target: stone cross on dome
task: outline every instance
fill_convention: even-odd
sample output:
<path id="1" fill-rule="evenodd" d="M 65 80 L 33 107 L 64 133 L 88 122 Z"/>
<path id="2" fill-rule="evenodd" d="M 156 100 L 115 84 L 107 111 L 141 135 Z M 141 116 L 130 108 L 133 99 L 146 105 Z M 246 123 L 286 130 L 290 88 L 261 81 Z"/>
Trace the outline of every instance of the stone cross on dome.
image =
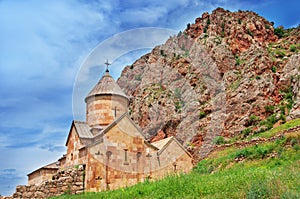
<path id="1" fill-rule="evenodd" d="M 112 64 L 108 62 L 108 61 L 107 59 L 105 63 L 104 63 L 106 66 L 106 72 L 109 72 L 108 67 L 108 66 Z"/>

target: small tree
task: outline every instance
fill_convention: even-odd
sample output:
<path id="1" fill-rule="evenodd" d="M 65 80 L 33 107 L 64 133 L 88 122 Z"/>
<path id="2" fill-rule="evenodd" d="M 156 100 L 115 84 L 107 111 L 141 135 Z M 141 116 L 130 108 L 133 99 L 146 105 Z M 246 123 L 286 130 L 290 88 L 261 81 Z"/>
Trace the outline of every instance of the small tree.
<path id="1" fill-rule="evenodd" d="M 217 145 L 225 144 L 226 143 L 224 137 L 220 136 L 216 136 L 213 140 L 213 143 Z"/>
<path id="2" fill-rule="evenodd" d="M 190 29 L 190 23 L 187 24 L 187 29 Z"/>
<path id="3" fill-rule="evenodd" d="M 272 105 L 267 105 L 266 107 L 265 105 L 265 110 L 266 112 L 271 114 L 274 113 L 275 107 Z"/>
<path id="4" fill-rule="evenodd" d="M 284 31 L 283 27 L 279 27 L 274 29 L 274 34 L 278 36 L 278 38 L 280 38 L 284 37 L 285 32 Z"/>

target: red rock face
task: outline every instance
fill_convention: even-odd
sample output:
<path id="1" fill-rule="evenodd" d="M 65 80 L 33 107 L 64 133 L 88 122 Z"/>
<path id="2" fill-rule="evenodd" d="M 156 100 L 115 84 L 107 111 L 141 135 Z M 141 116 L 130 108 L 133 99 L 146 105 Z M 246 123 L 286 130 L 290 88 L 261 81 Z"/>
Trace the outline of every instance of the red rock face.
<path id="1" fill-rule="evenodd" d="M 300 50 L 300 28 L 286 31 L 286 36 L 280 39 L 274 34 L 274 28 L 272 24 L 262 17 L 253 12 L 246 11 L 232 12 L 219 8 L 210 13 L 205 13 L 195 20 L 195 24 L 188 25 L 187 29 L 167 41 L 163 45 L 155 47 L 152 52 L 135 61 L 132 65 L 125 68 L 118 82 L 128 95 L 132 97 L 130 105 L 131 117 L 142 127 L 143 131 L 150 139 L 157 140 L 164 138 L 171 134 L 187 146 L 193 145 L 193 150 L 197 150 L 194 154 L 206 155 L 213 146 L 212 141 L 217 135 L 228 137 L 239 135 L 246 127 L 258 130 L 264 127 L 256 123 L 249 125 L 250 118 L 255 118 L 260 121 L 264 120 L 274 113 L 277 119 L 283 111 L 286 119 L 300 117 L 299 94 L 299 63 L 300 59 L 296 52 Z M 288 103 L 285 96 L 288 89 L 292 92 L 294 104 L 290 112 L 288 110 L 284 111 L 281 105 Z M 266 111 L 270 107 L 275 109 Z"/>
<path id="2" fill-rule="evenodd" d="M 232 13 L 221 8 L 217 8 L 219 9 L 214 10 L 211 15 L 204 13 L 201 18 L 196 18 L 195 23 L 191 25 L 185 32 L 192 38 L 196 38 L 205 33 L 209 35 L 215 34 L 225 38 L 226 36 L 226 42 L 229 46 L 233 54 L 244 52 L 254 43 L 263 45 L 268 42 L 274 42 L 277 40 L 277 36 L 274 35 L 274 30 L 272 24 L 263 18 L 258 16 L 255 12 L 241 11 Z"/>

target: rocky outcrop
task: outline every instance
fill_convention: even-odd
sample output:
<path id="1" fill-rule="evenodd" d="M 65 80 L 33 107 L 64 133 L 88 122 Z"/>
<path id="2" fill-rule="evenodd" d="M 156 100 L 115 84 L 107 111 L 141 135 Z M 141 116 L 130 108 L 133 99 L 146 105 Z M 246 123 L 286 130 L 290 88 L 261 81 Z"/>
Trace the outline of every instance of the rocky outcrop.
<path id="1" fill-rule="evenodd" d="M 207 13 L 202 14 L 202 17 L 196 19 L 194 24 L 188 26 L 185 32 L 193 38 L 199 37 L 202 33 L 219 35 L 224 38 L 229 48 L 234 54 L 246 51 L 250 48 L 252 44 L 264 46 L 266 43 L 273 42 L 277 40 L 277 36 L 274 36 L 273 25 L 265 19 L 257 15 L 256 13 L 248 11 L 240 11 L 232 13 L 221 8 L 217 8 L 219 9 L 214 10 L 211 15 Z"/>
<path id="2" fill-rule="evenodd" d="M 77 168 L 72 168 L 65 170 L 60 170 L 57 174 L 53 175 L 52 181 L 46 181 L 40 184 L 34 185 L 21 185 L 17 186 L 16 191 L 12 196 L 8 197 L 3 197 L 0 199 L 28 198 L 26 199 L 42 198 L 46 198 L 60 195 L 65 194 L 75 194 L 83 192 L 84 188 L 84 169 L 82 165 Z"/>
<path id="3" fill-rule="evenodd" d="M 156 47 L 149 53 L 137 60 L 130 66 L 125 67 L 118 82 L 127 94 L 131 96 L 130 113 L 133 120 L 138 123 L 149 140 L 159 140 L 174 135 L 196 156 L 205 156 L 214 148 L 213 139 L 217 136 L 232 137 L 240 134 L 248 127 L 252 133 L 258 132 L 272 127 L 274 122 L 283 122 L 287 119 L 299 117 L 299 79 L 300 75 L 298 53 L 300 49 L 300 28 L 284 30 L 284 35 L 277 36 L 274 31 L 273 24 L 254 12 L 246 11 L 230 12 L 219 8 L 210 13 L 205 13 L 200 17 L 196 19 L 194 24 L 188 24 L 187 29 L 168 39 L 165 44 Z"/>
<path id="4" fill-rule="evenodd" d="M 291 57 L 288 62 L 284 68 L 283 74 L 281 77 L 280 82 L 282 87 L 286 86 L 287 85 L 291 85 L 293 96 L 295 102 L 288 117 L 291 119 L 299 118 L 300 116 L 300 55 L 298 54 L 292 56 Z"/>

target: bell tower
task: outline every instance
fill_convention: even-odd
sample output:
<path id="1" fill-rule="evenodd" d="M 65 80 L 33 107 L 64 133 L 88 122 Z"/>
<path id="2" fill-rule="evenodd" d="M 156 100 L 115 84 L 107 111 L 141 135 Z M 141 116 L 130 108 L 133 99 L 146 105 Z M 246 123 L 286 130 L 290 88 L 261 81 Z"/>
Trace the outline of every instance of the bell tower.
<path id="1" fill-rule="evenodd" d="M 95 127 L 99 128 L 104 127 L 108 125 L 123 114 L 128 111 L 129 99 L 112 77 L 109 73 L 108 66 L 110 65 L 107 60 L 106 65 L 106 72 L 95 86 L 89 93 L 85 99 L 86 105 L 86 120 L 87 124 L 91 127 Z"/>

